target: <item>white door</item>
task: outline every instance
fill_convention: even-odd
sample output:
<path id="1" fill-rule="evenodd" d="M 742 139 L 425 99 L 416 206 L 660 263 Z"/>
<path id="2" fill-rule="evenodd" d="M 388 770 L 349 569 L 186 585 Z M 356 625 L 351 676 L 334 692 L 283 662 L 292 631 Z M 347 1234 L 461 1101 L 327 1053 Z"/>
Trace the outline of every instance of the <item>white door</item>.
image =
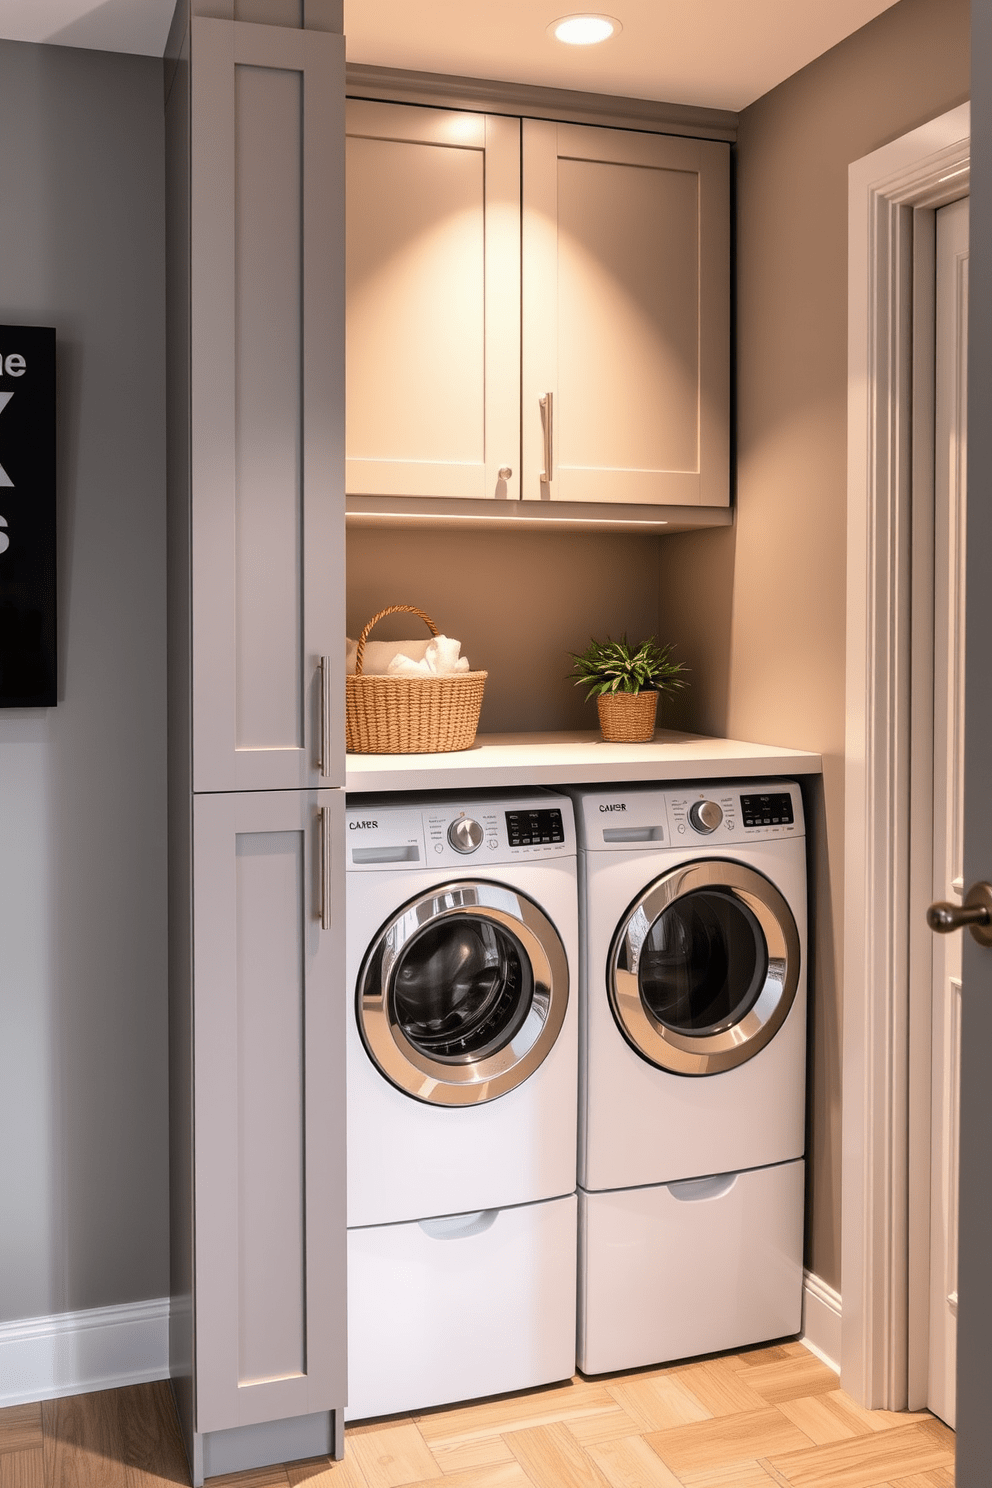
<path id="1" fill-rule="evenodd" d="M 723 143 L 525 119 L 523 143 L 523 333 L 522 430 L 525 498 L 573 502 L 726 506 L 729 502 L 729 361 L 730 357 L 729 150 Z"/>
<path id="2" fill-rule="evenodd" d="M 520 231 L 519 227 L 520 121 L 512 118 L 350 99 L 347 106 L 347 490 L 349 495 L 511 499 L 519 496 Z"/>
<path id="3" fill-rule="evenodd" d="M 932 898 L 959 905 L 963 896 L 964 607 L 967 393 L 968 202 L 966 198 L 937 211 L 936 294 L 934 643 L 934 866 Z M 957 1273 L 958 1089 L 961 1038 L 962 942 L 959 935 L 933 937 L 930 1302 L 928 1407 L 953 1427 L 955 1419 L 955 1362 L 958 1294 Z"/>

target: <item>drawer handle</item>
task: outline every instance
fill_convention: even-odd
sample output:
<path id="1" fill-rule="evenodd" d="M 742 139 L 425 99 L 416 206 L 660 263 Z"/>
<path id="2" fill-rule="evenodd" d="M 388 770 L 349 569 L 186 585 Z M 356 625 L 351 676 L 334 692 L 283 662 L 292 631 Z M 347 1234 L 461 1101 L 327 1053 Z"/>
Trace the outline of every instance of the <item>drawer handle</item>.
<path id="1" fill-rule="evenodd" d="M 553 412 L 553 395 L 551 391 L 539 399 L 542 419 L 544 442 L 544 469 L 540 476 L 541 483 L 550 484 L 553 476 L 553 432 L 552 428 Z"/>
<path id="2" fill-rule="evenodd" d="M 486 1232 L 494 1225 L 499 1212 L 496 1208 L 470 1213 L 423 1220 L 418 1222 L 421 1229 L 429 1238 L 439 1240 L 463 1239 Z"/>
<path id="3" fill-rule="evenodd" d="M 739 1176 L 737 1173 L 711 1175 L 713 1176 L 672 1182 L 666 1185 L 672 1197 L 681 1202 L 695 1202 L 722 1197 L 733 1189 Z"/>

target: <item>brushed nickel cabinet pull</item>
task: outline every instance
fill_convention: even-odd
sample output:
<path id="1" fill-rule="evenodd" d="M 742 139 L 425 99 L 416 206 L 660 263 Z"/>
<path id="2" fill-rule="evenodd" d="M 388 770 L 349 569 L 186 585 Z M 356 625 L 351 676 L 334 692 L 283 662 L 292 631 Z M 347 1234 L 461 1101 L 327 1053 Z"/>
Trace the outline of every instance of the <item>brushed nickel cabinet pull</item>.
<path id="1" fill-rule="evenodd" d="M 330 772 L 330 657 L 321 656 L 318 663 L 320 695 L 320 743 L 319 774 L 326 779 Z"/>
<path id="2" fill-rule="evenodd" d="M 330 812 L 327 807 L 318 807 L 317 814 L 319 840 L 320 870 L 319 878 L 320 890 L 319 919 L 322 931 L 330 928 L 331 920 L 330 869 Z"/>
<path id="3" fill-rule="evenodd" d="M 544 469 L 541 474 L 540 481 L 548 484 L 552 481 L 553 473 L 553 431 L 552 427 L 553 415 L 553 395 L 550 391 L 539 399 L 542 419 L 544 440 Z"/>

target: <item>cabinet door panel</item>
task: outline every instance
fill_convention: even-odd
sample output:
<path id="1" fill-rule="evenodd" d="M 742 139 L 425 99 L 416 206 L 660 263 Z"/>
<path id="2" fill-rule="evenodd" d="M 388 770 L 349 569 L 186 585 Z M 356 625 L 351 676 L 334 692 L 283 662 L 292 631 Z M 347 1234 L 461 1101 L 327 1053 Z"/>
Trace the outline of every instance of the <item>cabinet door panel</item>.
<path id="1" fill-rule="evenodd" d="M 303 494 L 302 485 L 302 221 L 298 162 L 302 159 L 302 72 L 296 69 L 235 65 L 235 465 L 234 516 L 236 589 L 236 747 L 240 750 L 303 750 L 304 727 L 301 667 Z"/>
<path id="2" fill-rule="evenodd" d="M 194 1106 L 196 1278 L 195 1292 L 197 1431 L 204 1432 L 337 1407 L 345 1397 L 343 1147 L 343 907 L 340 839 L 343 826 L 342 791 L 200 796 L 194 804 L 194 1059 L 197 1079 Z M 331 927 L 321 929 L 322 871 L 334 875 L 329 890 Z"/>
<path id="3" fill-rule="evenodd" d="M 524 299 L 523 392 L 524 496 L 581 502 L 727 505 L 729 496 L 729 156 L 724 145 L 653 135 L 524 121 Z M 539 479 L 546 469 L 545 426 L 538 400 L 552 393 L 552 480 Z"/>
<path id="4" fill-rule="evenodd" d="M 347 490 L 354 494 L 486 498 L 518 495 L 519 413 L 519 120 L 351 100 L 348 105 L 347 182 Z M 502 483 L 497 471 L 506 465 L 514 474 Z"/>
<path id="5" fill-rule="evenodd" d="M 340 721 L 343 663 L 343 371 L 339 347 L 343 320 L 343 235 L 333 209 L 333 183 L 342 173 L 343 41 L 339 36 L 199 19 L 193 21 L 192 296 L 192 520 L 194 787 L 197 791 L 301 787 L 344 778 Z M 324 654 L 335 676 L 320 686 L 318 661 Z"/>

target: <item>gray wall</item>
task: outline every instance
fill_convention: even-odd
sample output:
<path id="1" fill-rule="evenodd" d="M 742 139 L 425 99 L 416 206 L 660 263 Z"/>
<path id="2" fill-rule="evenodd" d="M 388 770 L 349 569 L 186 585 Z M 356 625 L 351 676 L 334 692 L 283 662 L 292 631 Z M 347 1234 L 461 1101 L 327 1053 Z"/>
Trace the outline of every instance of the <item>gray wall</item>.
<path id="1" fill-rule="evenodd" d="M 137 1300 L 168 1292 L 165 775 L 164 170 L 161 63 L 145 58 L 0 42 L 0 323 L 55 325 L 58 335 L 59 707 L 0 712 L 0 1286 L 0 1321 Z"/>
<path id="2" fill-rule="evenodd" d="M 847 183 L 849 163 L 967 99 L 969 84 L 969 0 L 903 0 L 742 113 L 738 138 L 738 485 L 735 529 L 669 538 L 661 546 L 662 629 L 682 636 L 695 683 L 683 718 L 704 731 L 812 749 L 824 756 L 823 794 L 813 798 L 813 860 L 817 889 L 814 908 L 810 1215 L 807 1264 L 831 1285 L 840 1285 L 840 1049 L 843 888 L 845 681 L 847 308 Z"/>

